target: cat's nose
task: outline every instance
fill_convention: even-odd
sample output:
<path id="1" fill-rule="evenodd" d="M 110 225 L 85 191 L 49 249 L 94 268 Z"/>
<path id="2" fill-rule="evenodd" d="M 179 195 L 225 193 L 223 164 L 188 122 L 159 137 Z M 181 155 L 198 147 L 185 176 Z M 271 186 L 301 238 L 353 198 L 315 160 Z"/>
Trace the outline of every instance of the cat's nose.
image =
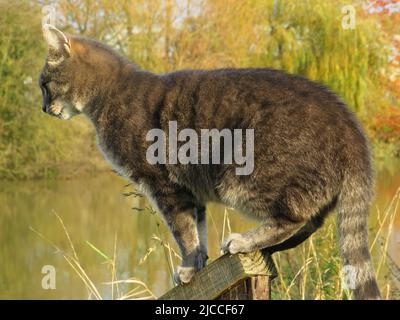
<path id="1" fill-rule="evenodd" d="M 48 103 L 47 101 L 43 103 L 42 106 L 42 111 L 46 113 L 49 113 L 50 107 L 50 103 Z"/>
<path id="2" fill-rule="evenodd" d="M 49 96 L 47 92 L 45 91 L 43 96 L 42 107 L 42 111 L 46 113 L 48 113 L 50 106 L 51 103 L 50 102 Z"/>
<path id="3" fill-rule="evenodd" d="M 50 96 L 48 91 L 47 88 L 42 85 L 40 87 L 42 91 L 42 111 L 46 113 L 48 112 L 50 104 Z"/>

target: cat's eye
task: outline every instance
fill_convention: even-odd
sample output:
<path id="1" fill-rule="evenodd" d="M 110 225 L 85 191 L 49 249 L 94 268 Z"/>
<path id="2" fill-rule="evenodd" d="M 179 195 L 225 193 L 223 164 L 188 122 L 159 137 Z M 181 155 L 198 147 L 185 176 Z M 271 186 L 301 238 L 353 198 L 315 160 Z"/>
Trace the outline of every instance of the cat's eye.
<path id="1" fill-rule="evenodd" d="M 46 78 L 43 76 L 41 76 L 39 81 L 40 85 L 40 86 L 45 87 L 47 88 L 47 84 L 51 82 L 51 79 L 47 78 Z"/>
<path id="2" fill-rule="evenodd" d="M 39 85 L 42 87 L 44 87 L 45 83 L 44 79 L 42 78 L 44 77 L 40 77 L 39 81 Z"/>

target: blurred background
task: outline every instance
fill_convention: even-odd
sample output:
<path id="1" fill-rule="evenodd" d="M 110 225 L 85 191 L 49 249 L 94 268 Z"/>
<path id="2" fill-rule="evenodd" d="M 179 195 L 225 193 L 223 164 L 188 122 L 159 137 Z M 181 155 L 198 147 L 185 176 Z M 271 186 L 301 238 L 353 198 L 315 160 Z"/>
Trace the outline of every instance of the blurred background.
<path id="1" fill-rule="evenodd" d="M 42 37 L 41 26 L 43 19 L 53 9 L 55 13 L 55 25 L 65 32 L 94 38 L 112 46 L 146 70 L 158 73 L 187 68 L 266 67 L 281 69 L 324 83 L 340 95 L 357 114 L 367 131 L 373 147 L 377 177 L 377 194 L 371 215 L 371 245 L 383 295 L 389 299 L 399 298 L 400 262 L 400 216 L 398 212 L 400 177 L 400 0 L 363 1 L 319 0 L 122 0 L 0 1 L 0 298 L 64 298 L 153 298 L 172 287 L 171 272 L 179 262 L 175 244 L 161 221 L 144 198 L 136 195 L 132 185 L 114 174 L 97 149 L 93 128 L 82 116 L 65 123 L 41 113 L 41 94 L 37 83 L 47 49 Z M 299 248 L 275 255 L 281 277 L 274 282 L 273 299 L 340 299 L 349 297 L 340 280 L 341 265 L 337 247 L 335 223 L 332 217 L 325 227 Z M 243 223 L 234 211 L 213 204 L 209 208 L 210 258 L 218 257 L 220 240 L 230 231 L 243 231 L 252 226 L 251 222 Z M 44 289 L 42 268 L 52 264 L 57 272 L 55 289 Z"/>

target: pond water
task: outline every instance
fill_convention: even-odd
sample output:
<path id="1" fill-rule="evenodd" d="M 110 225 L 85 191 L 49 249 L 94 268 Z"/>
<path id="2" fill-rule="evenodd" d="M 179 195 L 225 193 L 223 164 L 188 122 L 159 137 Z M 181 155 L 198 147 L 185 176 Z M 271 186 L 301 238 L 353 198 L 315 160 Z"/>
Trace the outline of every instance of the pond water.
<path id="1" fill-rule="evenodd" d="M 10 182 L 0 182 L 0 299 L 88 299 L 88 291 L 78 275 L 64 258 L 62 252 L 73 255 L 67 235 L 56 214 L 61 218 L 72 242 L 80 264 L 103 298 L 110 298 L 117 295 L 107 283 L 112 280 L 112 268 L 107 264 L 104 255 L 112 258 L 116 246 L 116 274 L 119 279 L 128 279 L 133 277 L 146 283 L 157 297 L 172 287 L 168 258 L 170 253 L 161 246 L 159 239 L 176 249 L 176 245 L 160 218 L 147 210 L 148 203 L 145 199 L 132 196 L 127 197 L 122 193 L 132 191 L 132 186 L 126 186 L 126 181 L 112 173 L 104 173 L 95 177 L 73 180 Z M 211 260 L 219 256 L 219 247 L 224 231 L 226 235 L 228 227 L 237 232 L 244 231 L 252 226 L 251 222 L 244 220 L 229 210 L 229 225 L 224 217 L 226 212 L 222 206 L 211 204 L 209 208 L 208 220 L 210 252 Z M 372 210 L 371 218 L 372 236 L 377 227 L 378 209 L 383 214 L 400 185 L 400 172 L 391 172 L 387 170 L 379 170 L 376 202 Z M 393 261 L 400 266 L 400 214 L 397 214 L 388 244 L 388 251 Z M 45 289 L 42 285 L 43 276 L 42 268 L 49 265 L 54 266 L 56 289 Z"/>

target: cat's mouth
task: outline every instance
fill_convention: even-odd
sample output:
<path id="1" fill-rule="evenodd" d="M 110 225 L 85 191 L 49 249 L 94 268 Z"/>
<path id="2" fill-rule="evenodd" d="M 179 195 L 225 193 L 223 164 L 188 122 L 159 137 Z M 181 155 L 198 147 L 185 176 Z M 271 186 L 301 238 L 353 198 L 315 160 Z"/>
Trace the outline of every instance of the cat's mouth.
<path id="1" fill-rule="evenodd" d="M 57 114 L 54 114 L 54 116 L 62 120 L 64 120 L 64 118 L 62 110 L 61 111 L 61 112 Z"/>
<path id="2" fill-rule="evenodd" d="M 74 110 L 70 105 L 63 103 L 57 103 L 49 107 L 47 113 L 50 115 L 62 120 L 68 120 L 79 113 Z"/>
<path id="3" fill-rule="evenodd" d="M 53 110 L 52 107 L 51 107 L 49 111 L 49 114 L 54 117 L 56 117 L 62 119 L 62 115 L 64 108 L 57 109 Z"/>
<path id="4" fill-rule="evenodd" d="M 56 117 L 60 119 L 63 119 L 62 115 L 63 113 L 64 107 L 56 106 L 51 106 L 49 109 L 49 110 L 48 114 L 52 116 Z"/>

